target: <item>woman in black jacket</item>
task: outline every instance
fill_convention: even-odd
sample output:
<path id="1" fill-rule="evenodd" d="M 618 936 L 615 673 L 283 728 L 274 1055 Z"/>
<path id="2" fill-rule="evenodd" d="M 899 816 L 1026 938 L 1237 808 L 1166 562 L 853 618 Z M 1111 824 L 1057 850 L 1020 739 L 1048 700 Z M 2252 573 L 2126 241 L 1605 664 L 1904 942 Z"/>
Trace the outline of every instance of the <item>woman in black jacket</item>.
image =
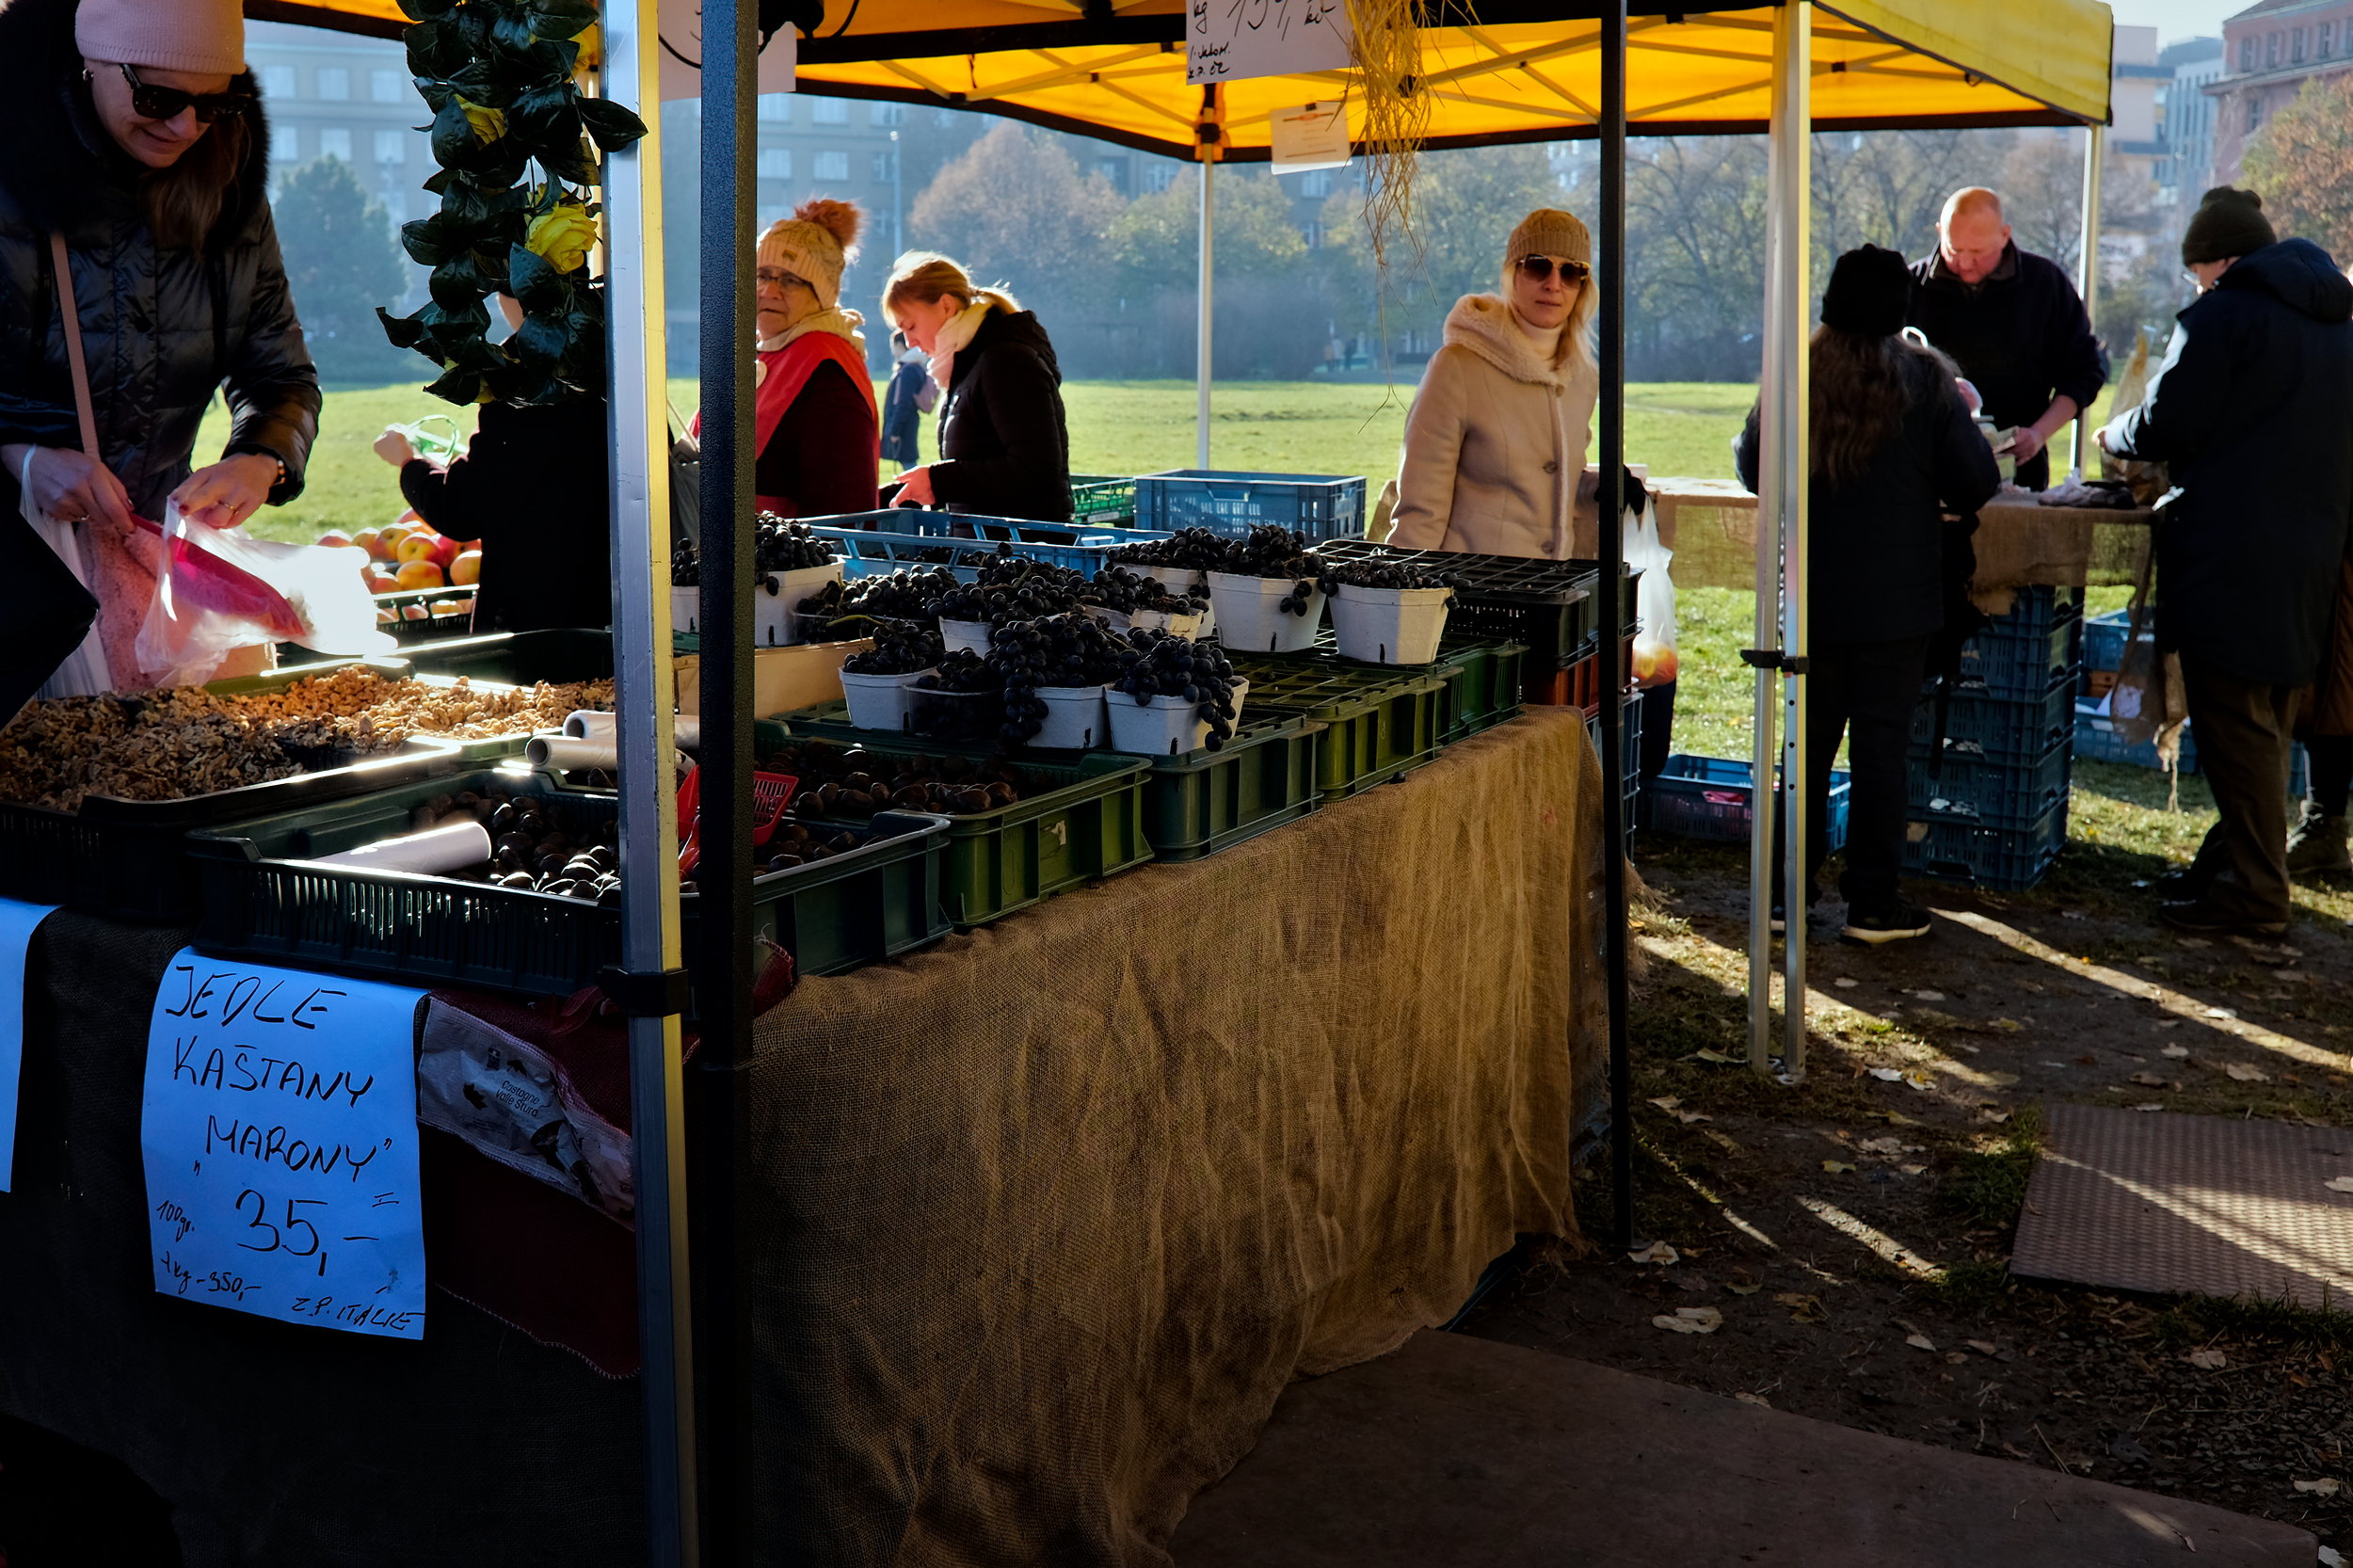
<path id="1" fill-rule="evenodd" d="M 1844 876 L 1847 938 L 1875 944 L 1928 934 L 1928 916 L 1898 894 L 1897 878 L 1906 822 L 1908 748 L 1930 637 L 1945 625 L 1945 514 L 1970 519 L 2000 488 L 1998 466 L 1960 399 L 1952 362 L 1900 337 L 1911 280 L 1900 254 L 1867 246 L 1838 258 L 1810 349 L 1810 493 L 1805 588 L 1810 613 L 1807 685 L 1807 904 L 1825 855 L 1829 775 L 1842 737 L 1849 739 L 1851 794 Z M 1735 453 L 1741 480 L 1753 490 L 1758 483 L 1758 413 L 1753 409 Z"/>
<path id="2" fill-rule="evenodd" d="M 134 644 L 154 589 L 155 539 L 134 527 L 133 514 L 159 521 L 168 498 L 197 522 L 226 527 L 299 494 L 321 400 L 292 302 L 267 202 L 267 134 L 251 77 L 244 69 L 242 15 L 236 0 L 9 0 L 0 10 L 0 516 L 30 511 L 72 527 L 80 572 L 99 601 L 93 643 L 112 689 L 150 686 L 168 672 L 139 670 Z M 60 240 L 88 373 L 97 451 L 85 452 L 53 248 Z M 233 424 L 221 455 L 192 473 L 196 431 L 213 396 L 224 387 Z M 39 547 L 24 529 L 18 549 Z"/>
<path id="3" fill-rule="evenodd" d="M 1072 517 L 1068 477 L 1068 443 L 1057 358 L 1037 318 L 1000 289 L 977 288 L 958 264 L 938 255 L 914 251 L 900 258 L 885 289 L 885 312 L 909 342 L 931 356 L 932 376 L 947 393 L 938 421 L 939 462 L 905 471 L 897 502 L 995 517 L 1067 522 Z"/>

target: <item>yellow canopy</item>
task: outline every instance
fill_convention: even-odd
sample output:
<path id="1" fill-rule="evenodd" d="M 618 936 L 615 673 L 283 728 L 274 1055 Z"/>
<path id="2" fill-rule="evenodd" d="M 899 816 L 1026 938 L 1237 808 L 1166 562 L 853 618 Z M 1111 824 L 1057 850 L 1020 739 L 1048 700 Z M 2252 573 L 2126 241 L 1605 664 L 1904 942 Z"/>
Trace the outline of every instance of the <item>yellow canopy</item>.
<path id="1" fill-rule="evenodd" d="M 827 0 L 825 26 L 800 43 L 799 81 L 808 92 L 950 105 L 996 113 L 1176 157 L 1194 156 L 1200 91 L 1185 85 L 1181 0 Z M 1834 0 L 1815 5 L 1813 117 L 1820 130 L 2106 121 L 2112 17 L 2102 0 Z M 1573 0 L 1485 0 L 1470 8 L 1481 20 L 1424 30 L 1424 79 L 1433 98 L 1430 145 L 1446 148 L 1591 136 L 1599 94 L 1596 22 L 1543 19 L 1582 8 Z M 1771 8 L 1635 14 L 1628 26 L 1628 120 L 1634 135 L 1762 132 L 1769 119 Z M 1265 159 L 1271 113 L 1314 100 L 1348 96 L 1355 72 L 1342 71 L 1225 83 L 1225 158 Z M 248 0 L 248 15 L 384 35 L 403 24 L 394 0 Z"/>

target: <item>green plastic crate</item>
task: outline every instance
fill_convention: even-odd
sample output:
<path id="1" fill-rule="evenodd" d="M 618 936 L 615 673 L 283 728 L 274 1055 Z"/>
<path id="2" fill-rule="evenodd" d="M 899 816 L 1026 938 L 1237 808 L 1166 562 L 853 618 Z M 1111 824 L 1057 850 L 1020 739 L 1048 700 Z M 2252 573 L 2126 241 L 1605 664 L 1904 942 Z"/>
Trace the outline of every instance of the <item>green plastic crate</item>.
<path id="1" fill-rule="evenodd" d="M 1446 677 L 1448 682 L 1442 709 L 1441 733 L 1444 744 L 1450 744 L 1508 720 L 1519 712 L 1522 699 L 1522 667 L 1528 650 L 1517 643 L 1480 643 L 1442 648 L 1434 670 Z"/>
<path id="2" fill-rule="evenodd" d="M 204 891 L 198 944 L 213 951 L 337 968 L 397 980 L 467 985 L 523 996 L 562 995 L 596 983 L 601 967 L 620 963 L 621 916 L 618 906 L 448 878 L 311 865 L 302 861 L 410 831 L 414 809 L 439 794 L 488 789 L 545 797 L 558 821 L 589 826 L 617 815 L 616 796 L 564 789 L 541 773 L 488 769 L 424 781 L 328 806 L 284 811 L 214 827 L 188 837 Z M 791 952 L 802 974 L 839 974 L 935 941 L 950 929 L 939 909 L 948 823 L 928 813 L 878 813 L 875 841 L 825 860 L 754 878 L 752 938 L 766 936 Z M 698 897 L 681 899 L 682 924 L 690 935 L 698 921 Z"/>
<path id="3" fill-rule="evenodd" d="M 967 929 L 988 923 L 1063 890 L 1144 864 L 1154 856 L 1144 828 L 1146 760 L 1123 753 L 1048 753 L 1053 761 L 1017 756 L 1009 760 L 1045 789 L 997 811 L 949 816 L 948 858 L 941 887 L 946 914 L 955 925 Z M 845 706 L 838 704 L 784 717 L 795 742 L 863 746 L 884 757 L 978 755 L 962 748 L 858 730 L 848 725 Z"/>
<path id="4" fill-rule="evenodd" d="M 1137 485 L 1135 477 L 1074 473 L 1068 476 L 1074 523 L 1092 526 L 1133 527 L 1137 511 Z"/>
<path id="5" fill-rule="evenodd" d="M 1400 776 L 1430 760 L 1441 747 L 1440 716 L 1448 679 L 1425 666 L 1411 668 L 1366 664 L 1313 653 L 1301 655 L 1238 654 L 1230 656 L 1235 672 L 1250 680 L 1244 713 L 1296 716 L 1322 723 L 1326 728 L 1317 744 L 1318 788 L 1327 801 L 1344 798 Z"/>
<path id="6" fill-rule="evenodd" d="M 1144 832 L 1160 861 L 1188 861 L 1225 849 L 1306 815 L 1323 804 L 1316 760 L 1324 728 L 1320 722 L 1288 718 L 1247 723 L 1217 751 L 1205 748 L 1181 756 L 1154 758 L 1145 791 Z"/>

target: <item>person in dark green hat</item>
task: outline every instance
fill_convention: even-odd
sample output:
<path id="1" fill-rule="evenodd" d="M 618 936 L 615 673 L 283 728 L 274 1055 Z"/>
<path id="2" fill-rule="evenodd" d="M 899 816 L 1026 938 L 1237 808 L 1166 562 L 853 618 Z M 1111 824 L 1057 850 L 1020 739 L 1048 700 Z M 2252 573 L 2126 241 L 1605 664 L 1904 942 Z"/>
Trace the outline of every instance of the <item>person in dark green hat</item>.
<path id="1" fill-rule="evenodd" d="M 2142 403 L 2099 432 L 2101 448 L 2118 456 L 2169 463 L 2172 487 L 2156 519 L 2158 646 L 2179 653 L 2200 762 L 2213 788 L 2219 817 L 2187 871 L 2166 880 L 2160 918 L 2181 929 L 2258 936 L 2283 934 L 2290 915 L 2286 803 L 2292 739 L 2326 648 L 2353 505 L 2353 284 L 2323 248 L 2303 238 L 2277 239 L 2255 193 L 2228 186 L 2207 191 L 2184 237 L 2183 259 L 2199 289 Z"/>

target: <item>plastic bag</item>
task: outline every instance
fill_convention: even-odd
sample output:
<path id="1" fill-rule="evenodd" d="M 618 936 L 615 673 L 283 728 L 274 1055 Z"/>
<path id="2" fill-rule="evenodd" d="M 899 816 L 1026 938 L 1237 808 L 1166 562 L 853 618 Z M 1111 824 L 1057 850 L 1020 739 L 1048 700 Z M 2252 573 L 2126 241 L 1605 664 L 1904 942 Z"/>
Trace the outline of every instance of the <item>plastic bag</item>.
<path id="1" fill-rule="evenodd" d="M 86 632 L 38 686 L 37 694 L 41 699 L 102 694 L 112 688 L 107 664 L 95 624 L 95 600 L 75 526 L 47 517 L 32 501 L 29 478 L 32 456 L 28 453 L 19 475 L 21 516 L 84 591 L 94 615 L 79 618 Z M 13 714 L 17 704 L 8 703 L 0 722 Z M 33 656 L 38 663 L 47 661 L 46 648 Z M 67 584 L 56 584 L 61 593 Z"/>
<path id="2" fill-rule="evenodd" d="M 387 654 L 397 645 L 376 626 L 375 601 L 346 548 L 294 545 L 253 538 L 240 530 L 190 526 L 172 504 L 162 525 L 135 518 L 139 527 L 161 536 L 155 594 L 134 646 L 140 671 L 163 684 L 198 684 L 209 680 L 230 653 L 240 648 L 291 641 L 324 654 Z"/>
<path id="3" fill-rule="evenodd" d="M 1673 552 L 1665 547 L 1659 536 L 1655 499 L 1646 496 L 1639 515 L 1630 506 L 1625 513 L 1623 536 L 1624 560 L 1629 568 L 1642 572 L 1637 589 L 1637 615 L 1641 625 L 1634 643 L 1634 672 L 1638 688 L 1651 688 L 1675 681 L 1678 669 L 1673 586 L 1669 569 Z"/>

